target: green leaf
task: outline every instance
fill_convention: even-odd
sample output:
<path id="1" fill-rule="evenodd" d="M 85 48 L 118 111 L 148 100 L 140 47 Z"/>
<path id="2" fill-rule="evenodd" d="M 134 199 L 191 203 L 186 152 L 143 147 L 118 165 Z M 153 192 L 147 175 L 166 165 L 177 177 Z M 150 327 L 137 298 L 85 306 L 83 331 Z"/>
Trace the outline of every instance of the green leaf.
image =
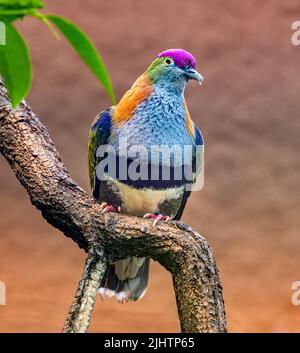
<path id="1" fill-rule="evenodd" d="M 20 35 L 11 23 L 5 23 L 6 29 L 6 45 L 0 45 L 0 73 L 2 76 L 10 97 L 12 105 L 15 108 L 28 93 L 31 86 L 32 79 L 30 58 L 28 49 L 26 44 Z"/>
<path id="2" fill-rule="evenodd" d="M 0 9 L 17 9 L 15 10 L 29 8 L 34 8 L 38 9 L 39 8 L 43 8 L 44 5 L 42 1 L 38 0 L 0 0 Z"/>
<path id="3" fill-rule="evenodd" d="M 59 34 L 58 33 L 56 27 L 55 29 L 53 23 L 50 22 L 47 16 L 37 11 L 35 11 L 32 15 L 32 16 L 37 18 L 38 19 L 48 28 L 55 38 L 59 40 L 60 38 Z"/>
<path id="4" fill-rule="evenodd" d="M 35 13 L 36 11 L 44 6 L 43 2 L 39 0 L 0 0 L 0 20 L 6 22 L 10 22 L 18 18 L 21 18 L 27 15 L 31 15 Z"/>
<path id="5" fill-rule="evenodd" d="M 88 37 L 81 29 L 71 22 L 64 18 L 58 16 L 52 15 L 47 15 L 48 19 L 60 30 L 77 52 L 81 58 L 90 69 L 96 76 L 102 84 L 110 98 L 113 104 L 115 104 L 115 96 L 111 81 L 109 75 L 105 66 L 97 50 L 92 42 Z"/>

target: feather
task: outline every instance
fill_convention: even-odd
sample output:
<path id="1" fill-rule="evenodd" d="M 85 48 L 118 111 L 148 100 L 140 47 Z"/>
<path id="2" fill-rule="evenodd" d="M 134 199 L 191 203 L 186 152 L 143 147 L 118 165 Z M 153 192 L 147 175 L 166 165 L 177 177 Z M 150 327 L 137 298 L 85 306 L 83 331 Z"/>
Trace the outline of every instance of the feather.
<path id="1" fill-rule="evenodd" d="M 96 199 L 99 192 L 99 187 L 100 187 L 98 178 L 96 178 L 96 174 L 97 160 L 96 153 L 99 146 L 102 145 L 107 144 L 109 140 L 112 122 L 111 121 L 111 115 L 114 108 L 110 108 L 98 114 L 94 121 L 92 125 L 89 133 L 88 144 L 88 162 L 89 176 L 92 193 Z"/>
<path id="2" fill-rule="evenodd" d="M 144 75 L 140 76 L 130 89 L 127 91 L 116 107 L 115 111 L 113 115 L 113 120 L 116 125 L 120 125 L 123 124 L 131 118 L 138 105 L 146 99 L 151 93 L 153 89 L 151 82 L 146 74 L 142 74 Z"/>

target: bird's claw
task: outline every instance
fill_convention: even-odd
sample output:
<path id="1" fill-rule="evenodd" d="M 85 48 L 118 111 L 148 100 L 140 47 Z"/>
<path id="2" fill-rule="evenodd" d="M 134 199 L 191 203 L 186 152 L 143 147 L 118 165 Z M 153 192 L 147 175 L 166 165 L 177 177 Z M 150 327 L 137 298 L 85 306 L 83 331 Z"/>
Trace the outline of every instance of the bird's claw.
<path id="1" fill-rule="evenodd" d="M 157 223 L 162 222 L 168 222 L 171 218 L 168 216 L 167 216 L 160 214 L 156 215 L 151 213 L 148 213 L 143 216 L 144 219 L 154 219 L 153 226 L 155 227 Z"/>
<path id="2" fill-rule="evenodd" d="M 100 208 L 101 208 L 103 214 L 109 212 L 115 212 L 119 213 L 121 212 L 121 208 L 119 205 L 117 208 L 108 204 L 107 202 L 104 202 L 100 204 Z"/>

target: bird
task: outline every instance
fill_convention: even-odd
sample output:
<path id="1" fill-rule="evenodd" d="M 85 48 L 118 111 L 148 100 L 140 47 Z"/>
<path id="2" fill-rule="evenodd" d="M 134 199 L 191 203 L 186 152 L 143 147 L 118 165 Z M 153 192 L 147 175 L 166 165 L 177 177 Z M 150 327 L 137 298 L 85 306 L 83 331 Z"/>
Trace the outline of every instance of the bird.
<path id="1" fill-rule="evenodd" d="M 203 183 L 204 167 L 204 141 L 200 130 L 191 118 L 184 94 L 188 82 L 193 79 L 201 85 L 204 79 L 196 69 L 196 60 L 192 54 L 183 49 L 168 49 L 158 54 L 147 69 L 133 84 L 117 104 L 98 114 L 90 128 L 88 144 L 88 165 L 90 182 L 93 196 L 99 203 L 101 212 L 116 212 L 153 219 L 153 226 L 160 222 L 167 222 L 171 220 L 180 220 L 189 197 L 195 185 Z M 100 284 L 99 293 L 103 299 L 115 298 L 121 303 L 140 300 L 147 291 L 150 258 L 132 257 L 110 263 Z"/>

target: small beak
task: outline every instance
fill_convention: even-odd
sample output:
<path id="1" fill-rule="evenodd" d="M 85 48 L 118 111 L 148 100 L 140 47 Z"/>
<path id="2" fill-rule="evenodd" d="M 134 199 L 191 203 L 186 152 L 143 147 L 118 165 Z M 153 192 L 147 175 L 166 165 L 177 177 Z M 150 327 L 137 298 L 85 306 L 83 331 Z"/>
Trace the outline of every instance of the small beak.
<path id="1" fill-rule="evenodd" d="M 192 79 L 197 81 L 201 85 L 203 83 L 204 79 L 204 77 L 198 72 L 194 69 L 190 68 L 189 68 L 185 70 L 185 77 L 188 79 Z"/>

